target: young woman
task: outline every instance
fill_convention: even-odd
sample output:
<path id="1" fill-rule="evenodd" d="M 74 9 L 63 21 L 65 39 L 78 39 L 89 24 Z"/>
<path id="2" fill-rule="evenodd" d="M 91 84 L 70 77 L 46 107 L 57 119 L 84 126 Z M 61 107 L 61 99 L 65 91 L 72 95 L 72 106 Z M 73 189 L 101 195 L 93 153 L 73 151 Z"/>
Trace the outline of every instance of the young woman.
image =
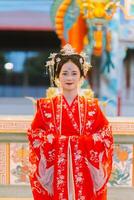
<path id="1" fill-rule="evenodd" d="M 37 111 L 31 127 L 28 131 L 28 135 L 30 147 L 30 179 L 33 195 L 35 200 L 106 200 L 106 187 L 111 171 L 113 150 L 112 152 L 113 137 L 112 139 L 111 129 L 107 120 L 99 108 L 97 99 L 87 99 L 83 96 L 79 95 L 78 90 L 81 79 L 85 76 L 88 69 L 88 66 L 84 57 L 76 53 L 70 45 L 66 45 L 58 54 L 52 54 L 50 57 L 51 60 L 47 64 L 50 70 L 51 79 L 58 81 L 62 93 L 52 98 L 42 98 L 37 101 Z"/>

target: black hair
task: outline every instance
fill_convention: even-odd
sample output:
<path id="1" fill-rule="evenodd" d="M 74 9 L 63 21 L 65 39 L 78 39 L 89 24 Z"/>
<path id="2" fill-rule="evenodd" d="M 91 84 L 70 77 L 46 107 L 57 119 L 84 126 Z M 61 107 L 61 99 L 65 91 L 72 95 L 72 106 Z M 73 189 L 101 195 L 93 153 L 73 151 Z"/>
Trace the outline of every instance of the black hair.
<path id="1" fill-rule="evenodd" d="M 83 65 L 82 67 L 83 63 L 84 65 L 84 60 L 82 56 L 78 54 L 65 55 L 60 53 L 59 53 L 55 56 L 54 63 L 55 61 L 54 68 L 54 77 L 59 78 L 59 76 L 62 66 L 69 61 L 72 61 L 78 68 L 80 72 L 80 76 L 82 77 L 82 76 L 84 77 Z"/>

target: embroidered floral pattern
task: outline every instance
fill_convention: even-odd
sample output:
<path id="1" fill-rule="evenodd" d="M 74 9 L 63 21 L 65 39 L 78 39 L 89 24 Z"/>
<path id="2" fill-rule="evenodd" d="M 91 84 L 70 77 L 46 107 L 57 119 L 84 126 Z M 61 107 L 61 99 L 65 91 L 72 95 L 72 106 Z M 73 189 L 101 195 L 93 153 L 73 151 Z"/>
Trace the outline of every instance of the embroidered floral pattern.
<path id="1" fill-rule="evenodd" d="M 59 199 L 60 200 L 67 200 L 67 197 L 66 199 L 64 189 L 66 186 L 66 178 L 65 173 L 67 162 L 67 154 L 64 153 L 65 149 L 65 146 L 66 138 L 64 139 L 65 138 L 61 138 L 59 142 L 59 146 L 60 146 L 58 154 L 58 163 L 57 176 L 57 180 L 56 182 Z"/>
<path id="2" fill-rule="evenodd" d="M 78 200 L 83 200 L 81 199 L 85 200 L 85 196 L 83 194 L 83 184 L 84 178 L 82 170 L 82 166 L 83 167 L 81 163 L 82 163 L 83 155 L 82 157 L 82 152 L 83 151 L 79 150 L 79 139 L 75 137 L 73 138 L 72 139 L 72 140 L 74 144 L 74 151 L 73 153 L 75 166 L 74 169 L 75 169 L 74 172 L 74 176 L 76 187 L 77 192 L 78 190 Z"/>
<path id="3" fill-rule="evenodd" d="M 67 168 L 68 164 L 68 144 L 70 140 L 71 152 L 73 176 L 75 195 L 75 200 L 81 200 L 94 199 L 93 194 L 91 198 L 87 197 L 92 191 L 92 187 L 85 187 L 85 182 L 86 178 L 83 169 L 91 173 L 92 177 L 95 177 L 95 181 L 91 180 L 89 182 L 93 182 L 94 186 L 94 190 L 96 190 L 97 194 L 103 192 L 110 173 L 112 152 L 112 139 L 111 130 L 104 119 L 104 116 L 100 113 L 98 117 L 99 109 L 97 106 L 97 103 L 93 100 L 87 100 L 83 97 L 79 97 L 79 110 L 78 107 L 78 98 L 75 99 L 70 109 L 69 107 L 61 96 L 58 96 L 53 99 L 46 99 L 38 101 L 39 116 L 38 123 L 43 122 L 44 127 L 42 129 L 42 125 L 28 131 L 28 135 L 30 143 L 30 168 L 31 186 L 33 191 L 37 193 L 37 197 L 40 193 L 40 199 L 46 199 L 50 197 L 51 200 L 51 195 L 54 194 L 54 198 L 58 200 L 68 200 L 68 180 L 67 176 L 68 172 Z M 69 136 L 63 135 L 65 136 L 59 135 L 60 130 L 61 117 L 61 111 L 67 113 L 68 121 L 66 122 L 70 125 L 69 131 L 76 132 L 76 135 Z M 78 117 L 78 110 L 80 111 L 81 116 L 82 133 L 84 135 L 80 137 L 80 126 Z M 52 183 L 54 177 L 54 186 Z M 55 175 L 53 178 L 53 171 Z M 80 139 L 83 137 L 83 140 Z"/>
<path id="4" fill-rule="evenodd" d="M 90 160 L 96 163 L 97 162 L 99 162 L 99 153 L 93 150 L 92 150 L 89 152 L 90 156 Z"/>
<path id="5" fill-rule="evenodd" d="M 62 110 L 61 106 L 62 100 L 60 94 L 57 98 L 56 109 L 54 112 L 55 114 L 54 119 L 55 117 L 56 130 L 57 128 L 59 135 L 60 133 L 61 129 L 60 131 L 61 126 L 60 128 L 60 122 L 62 115 Z"/>
<path id="6" fill-rule="evenodd" d="M 79 126 L 76 122 L 73 115 L 72 110 L 70 110 L 68 106 L 64 100 L 63 101 L 63 108 L 66 110 L 69 117 L 70 121 L 72 124 L 77 133 L 79 134 L 80 130 L 79 131 Z"/>

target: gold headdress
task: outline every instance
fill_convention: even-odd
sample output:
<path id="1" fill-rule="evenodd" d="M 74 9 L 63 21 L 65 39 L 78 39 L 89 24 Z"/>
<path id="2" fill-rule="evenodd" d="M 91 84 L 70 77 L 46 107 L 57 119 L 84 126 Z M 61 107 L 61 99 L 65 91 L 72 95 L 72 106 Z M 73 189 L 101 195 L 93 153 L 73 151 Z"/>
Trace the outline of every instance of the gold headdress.
<path id="1" fill-rule="evenodd" d="M 90 68 L 92 67 L 90 63 L 86 61 L 87 56 L 86 55 L 84 52 L 82 52 L 79 54 L 75 51 L 75 50 L 70 44 L 66 44 L 60 51 L 60 54 L 64 56 L 65 55 L 69 55 L 67 56 L 73 55 L 80 55 L 79 61 L 81 64 L 81 68 L 83 72 L 83 73 L 85 77 L 87 73 Z M 59 62 L 61 61 L 61 58 L 59 57 L 56 58 L 56 55 L 59 53 L 51 53 L 49 57 L 48 56 L 49 60 L 46 63 L 45 67 L 46 66 L 48 68 L 50 76 L 51 85 L 53 85 L 54 80 L 55 76 L 55 71 L 57 71 Z M 53 67 L 56 66 L 56 69 Z"/>

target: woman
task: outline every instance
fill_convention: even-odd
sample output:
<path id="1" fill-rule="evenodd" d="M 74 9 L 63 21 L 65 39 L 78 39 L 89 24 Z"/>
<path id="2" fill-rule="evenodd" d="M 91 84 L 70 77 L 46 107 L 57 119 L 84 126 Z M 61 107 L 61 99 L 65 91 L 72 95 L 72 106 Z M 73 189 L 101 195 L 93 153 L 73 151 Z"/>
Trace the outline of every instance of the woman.
<path id="1" fill-rule="evenodd" d="M 112 148 L 113 140 L 110 127 L 107 120 L 102 113 L 98 105 L 97 99 L 87 99 L 79 95 L 78 91 L 78 87 L 82 78 L 86 75 L 89 66 L 86 62 L 84 56 L 76 53 L 70 45 L 66 45 L 58 54 L 52 54 L 50 57 L 51 60 L 46 64 L 49 68 L 52 80 L 59 81 L 60 87 L 62 89 L 60 94 L 52 98 L 44 98 L 37 101 L 37 111 L 28 134 L 30 146 L 30 179 L 33 195 L 35 200 L 106 200 L 106 184 L 109 178 L 111 172 L 112 158 Z"/>

